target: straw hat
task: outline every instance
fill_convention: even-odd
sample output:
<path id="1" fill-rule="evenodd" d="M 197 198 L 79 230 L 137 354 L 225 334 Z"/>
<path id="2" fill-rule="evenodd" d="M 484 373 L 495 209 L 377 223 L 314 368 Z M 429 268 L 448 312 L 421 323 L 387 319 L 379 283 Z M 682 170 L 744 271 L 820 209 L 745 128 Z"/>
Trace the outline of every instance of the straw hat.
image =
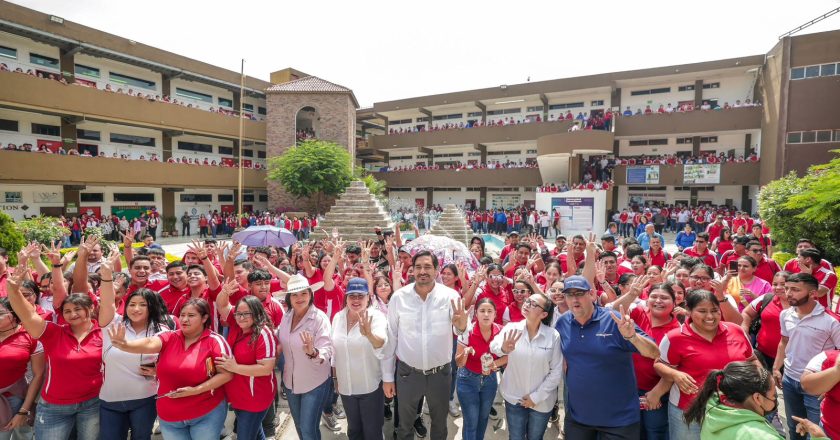
<path id="1" fill-rule="evenodd" d="M 313 292 L 323 287 L 324 283 L 322 282 L 317 282 L 310 285 L 308 279 L 302 275 L 296 274 L 290 277 L 287 283 L 287 289 L 281 292 L 277 292 L 278 295 L 284 295 L 287 293 L 294 293 L 302 291 L 310 288 Z"/>

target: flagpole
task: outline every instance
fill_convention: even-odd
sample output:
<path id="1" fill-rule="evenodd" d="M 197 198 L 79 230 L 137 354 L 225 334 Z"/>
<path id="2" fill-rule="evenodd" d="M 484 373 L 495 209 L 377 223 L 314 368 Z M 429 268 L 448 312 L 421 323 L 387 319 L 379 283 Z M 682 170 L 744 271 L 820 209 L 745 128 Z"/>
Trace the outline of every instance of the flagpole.
<path id="1" fill-rule="evenodd" d="M 243 119 L 244 101 L 244 83 L 245 79 L 244 72 L 244 58 L 241 61 L 241 75 L 240 82 L 239 129 L 238 138 L 239 152 L 238 175 L 237 212 L 238 210 L 237 227 L 241 224 L 241 220 L 243 213 L 243 156 L 242 152 L 243 146 L 243 127 L 244 123 Z"/>

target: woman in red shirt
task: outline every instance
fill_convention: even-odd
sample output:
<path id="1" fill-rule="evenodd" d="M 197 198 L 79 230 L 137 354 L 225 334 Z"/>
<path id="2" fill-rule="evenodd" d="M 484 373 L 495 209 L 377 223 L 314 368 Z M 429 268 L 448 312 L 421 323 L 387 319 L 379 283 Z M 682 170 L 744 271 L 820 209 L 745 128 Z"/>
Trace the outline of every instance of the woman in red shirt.
<path id="1" fill-rule="evenodd" d="M 718 237 L 713 240 L 711 248 L 713 252 L 718 253 L 716 254 L 721 255 L 726 252 L 733 249 L 733 246 L 731 230 L 727 227 L 726 227 L 721 230 L 719 237 Z"/>
<path id="2" fill-rule="evenodd" d="M 111 327 L 108 332 L 113 346 L 126 352 L 138 354 L 159 354 L 157 365 L 157 376 L 159 381 L 157 407 L 163 438 L 191 439 L 202 440 L 218 437 L 222 431 L 227 411 L 224 389 L 219 389 L 232 379 L 233 375 L 223 368 L 215 366 L 215 358 L 231 357 L 231 349 L 222 336 L 213 332 L 209 328 L 211 321 L 209 304 L 202 298 L 191 298 L 184 304 L 179 317 L 181 329 L 162 333 L 151 337 L 127 341 L 124 326 Z"/>
<path id="3" fill-rule="evenodd" d="M 99 438 L 99 390 L 102 384 L 102 342 L 101 331 L 97 323 L 91 319 L 93 303 L 89 296 L 82 294 L 73 294 L 64 299 L 60 308 L 65 324 L 60 325 L 46 321 L 38 315 L 34 306 L 27 301 L 20 290 L 27 268 L 19 265 L 8 281 L 7 293 L 11 305 L 25 330 L 43 345 L 48 368 L 35 425 L 35 438 L 68 438 L 75 427 L 78 440 L 94 440 Z"/>
<path id="4" fill-rule="evenodd" d="M 670 438 L 691 440 L 700 438 L 700 427 L 699 423 L 685 424 L 684 413 L 696 396 L 710 371 L 724 368 L 728 363 L 736 361 L 757 361 L 746 334 L 737 324 L 721 320 L 720 303 L 715 295 L 707 290 L 693 290 L 688 294 L 687 303 L 689 318 L 683 326 L 669 331 L 660 342 L 660 358 L 655 361 L 654 368 L 660 377 L 673 382 L 668 411 Z"/>
<path id="5" fill-rule="evenodd" d="M 0 401 L 6 400 L 13 418 L 4 426 L 0 426 L 0 439 L 7 440 L 13 435 L 23 438 L 32 438 L 32 410 L 35 405 L 35 400 L 44 378 L 45 362 L 42 345 L 29 335 L 21 325 L 19 318 L 14 312 L 7 297 L 0 297 L 0 371 L 4 372 L 0 379 Z M 25 377 L 27 368 L 31 364 L 33 379 L 27 384 Z"/>
<path id="6" fill-rule="evenodd" d="M 237 417 L 236 437 L 245 440 L 265 439 L 262 422 L 269 408 L 273 404 L 277 386 L 274 370 L 277 352 L 276 340 L 273 334 L 273 325 L 261 302 L 257 297 L 250 295 L 241 298 L 234 310 L 227 299 L 231 292 L 237 292 L 238 286 L 234 280 L 223 288 L 217 299 L 217 306 L 221 321 L 226 323 L 230 330 L 227 339 L 234 357 L 227 356 L 216 359 L 216 365 L 232 373 L 234 378 L 225 385 L 225 393 Z"/>

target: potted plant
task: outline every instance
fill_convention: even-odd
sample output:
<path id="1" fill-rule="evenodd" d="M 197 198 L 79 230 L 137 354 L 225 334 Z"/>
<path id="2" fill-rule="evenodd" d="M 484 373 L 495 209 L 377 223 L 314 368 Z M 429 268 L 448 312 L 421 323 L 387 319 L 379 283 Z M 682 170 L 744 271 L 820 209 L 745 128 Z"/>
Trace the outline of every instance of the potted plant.
<path id="1" fill-rule="evenodd" d="M 165 216 L 162 218 L 163 226 L 163 237 L 169 236 L 174 237 L 178 236 L 177 227 L 178 218 L 174 216 Z"/>

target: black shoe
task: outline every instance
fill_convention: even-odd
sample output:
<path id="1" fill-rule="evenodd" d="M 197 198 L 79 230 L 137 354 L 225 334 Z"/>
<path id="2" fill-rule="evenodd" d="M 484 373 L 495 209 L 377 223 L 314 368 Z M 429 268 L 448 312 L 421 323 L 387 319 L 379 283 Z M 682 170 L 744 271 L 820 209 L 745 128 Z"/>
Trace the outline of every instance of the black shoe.
<path id="1" fill-rule="evenodd" d="M 391 408 L 390 405 L 386 404 L 385 403 L 384 410 L 384 418 L 387 420 L 391 420 L 393 416 L 393 413 Z"/>
<path id="2" fill-rule="evenodd" d="M 423 422 L 422 417 L 418 417 L 415 421 L 414 423 L 414 427 L 415 433 L 419 438 L 425 438 L 427 434 L 428 431 Z"/>
<path id="3" fill-rule="evenodd" d="M 492 420 L 498 420 L 499 418 L 499 416 L 495 408 L 491 406 L 489 417 Z"/>

